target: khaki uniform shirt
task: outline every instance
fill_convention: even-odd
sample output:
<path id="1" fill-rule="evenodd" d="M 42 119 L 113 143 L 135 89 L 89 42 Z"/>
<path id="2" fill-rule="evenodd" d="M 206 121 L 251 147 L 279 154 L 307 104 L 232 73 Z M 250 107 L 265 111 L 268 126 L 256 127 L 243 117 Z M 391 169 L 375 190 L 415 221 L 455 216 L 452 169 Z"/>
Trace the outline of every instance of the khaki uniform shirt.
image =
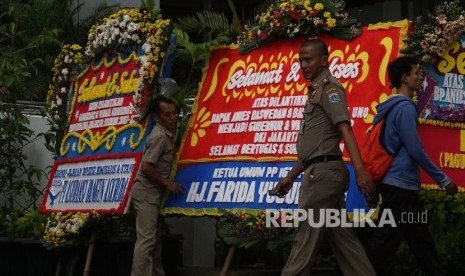
<path id="1" fill-rule="evenodd" d="M 348 111 L 344 89 L 337 79 L 333 77 L 327 68 L 319 74 L 314 80 L 309 87 L 308 94 L 308 102 L 303 114 L 303 118 L 296 144 L 298 156 L 300 162 L 309 160 L 316 157 L 326 155 L 342 155 L 339 145 L 341 137 L 336 125 L 341 122 L 346 121 L 350 122 L 349 112 Z"/>
<path id="2" fill-rule="evenodd" d="M 173 134 L 162 126 L 157 123 L 153 128 L 146 142 L 142 160 L 142 162 L 148 162 L 153 164 L 160 175 L 165 178 L 168 178 L 170 173 L 174 157 Z M 134 185 L 130 193 L 131 197 L 141 201 L 145 201 L 159 205 L 166 189 L 162 184 L 152 182 L 143 174 L 139 167 L 139 170 L 136 176 Z"/>

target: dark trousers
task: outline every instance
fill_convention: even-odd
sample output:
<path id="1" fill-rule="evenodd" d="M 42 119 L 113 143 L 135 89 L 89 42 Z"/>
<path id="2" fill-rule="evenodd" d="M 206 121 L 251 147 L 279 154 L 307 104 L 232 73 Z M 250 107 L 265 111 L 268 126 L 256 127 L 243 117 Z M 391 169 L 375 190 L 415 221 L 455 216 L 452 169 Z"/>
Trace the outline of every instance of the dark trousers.
<path id="1" fill-rule="evenodd" d="M 423 271 L 428 275 L 432 275 L 436 276 L 445 274 L 439 267 L 439 263 L 435 243 L 428 229 L 425 219 L 427 216 L 420 201 L 418 192 L 384 184 L 380 188 L 380 193 L 382 198 L 382 202 L 380 212 L 380 218 L 385 209 L 390 209 L 394 217 L 397 227 L 386 226 L 375 228 L 370 239 L 365 244 L 367 254 L 378 276 L 382 276 L 389 275 L 389 266 L 401 242 L 405 240 L 408 244 Z"/>

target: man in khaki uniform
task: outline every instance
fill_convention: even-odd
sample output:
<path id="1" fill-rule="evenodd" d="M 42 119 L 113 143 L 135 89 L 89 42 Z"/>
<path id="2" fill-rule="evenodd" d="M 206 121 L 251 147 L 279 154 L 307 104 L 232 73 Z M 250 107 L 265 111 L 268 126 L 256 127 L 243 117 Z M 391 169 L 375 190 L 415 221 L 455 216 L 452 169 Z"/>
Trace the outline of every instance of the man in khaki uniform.
<path id="1" fill-rule="evenodd" d="M 158 96 L 152 105 L 152 109 L 156 123 L 147 139 L 140 167 L 136 177 L 135 182 L 130 194 L 133 207 L 136 213 L 136 231 L 137 239 L 135 244 L 131 276 L 165 276 L 161 261 L 161 226 L 158 220 L 159 209 L 164 195 L 166 191 L 176 195 L 183 191 L 183 187 L 169 179 L 169 176 L 175 152 L 173 142 L 173 133 L 175 129 L 177 112 L 176 107 L 173 101 L 163 96 Z"/>
<path id="2" fill-rule="evenodd" d="M 320 222 L 320 210 L 331 209 L 341 209 L 345 207 L 345 196 L 349 183 L 349 174 L 346 166 L 342 160 L 342 155 L 339 144 L 342 137 L 353 164 L 359 189 L 367 195 L 373 194 L 375 189 L 373 182 L 364 169 L 358 148 L 351 127 L 344 90 L 342 86 L 331 74 L 328 68 L 328 52 L 326 44 L 322 41 L 317 39 L 312 39 L 304 42 L 301 46 L 299 57 L 302 72 L 306 80 L 311 82 L 308 92 L 308 102 L 304 112 L 304 117 L 297 142 L 298 161 L 285 178 L 279 180 L 275 188 L 281 197 L 291 189 L 294 180 L 304 171 L 299 193 L 298 208 L 307 211 L 312 222 Z M 350 228 L 334 227 L 311 227 L 308 221 L 304 221 L 299 223 L 294 236 L 293 246 L 282 275 L 310 275 L 311 266 L 314 262 L 321 239 L 325 236 L 331 247 L 341 269 L 345 275 L 361 276 L 366 275 L 376 275 L 359 240 Z"/>

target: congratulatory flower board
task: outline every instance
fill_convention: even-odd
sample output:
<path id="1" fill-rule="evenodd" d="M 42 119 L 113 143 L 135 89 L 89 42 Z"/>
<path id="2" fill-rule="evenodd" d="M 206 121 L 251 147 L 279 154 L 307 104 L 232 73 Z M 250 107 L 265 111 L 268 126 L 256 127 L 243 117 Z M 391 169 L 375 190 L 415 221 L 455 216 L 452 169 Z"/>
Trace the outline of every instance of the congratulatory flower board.
<path id="1" fill-rule="evenodd" d="M 123 9 L 103 20 L 91 28 L 87 45 L 84 49 L 78 45 L 65 45 L 55 64 L 54 82 L 50 88 L 48 99 L 48 119 L 55 131 L 63 131 L 57 151 L 57 159 L 52 169 L 42 206 L 43 212 L 62 211 L 88 212 L 95 210 L 100 213 L 124 213 L 128 202 L 129 192 L 140 164 L 145 140 L 153 124 L 150 116 L 146 116 L 148 100 L 151 96 L 152 81 L 164 56 L 170 21 L 153 17 L 149 12 L 133 9 Z"/>

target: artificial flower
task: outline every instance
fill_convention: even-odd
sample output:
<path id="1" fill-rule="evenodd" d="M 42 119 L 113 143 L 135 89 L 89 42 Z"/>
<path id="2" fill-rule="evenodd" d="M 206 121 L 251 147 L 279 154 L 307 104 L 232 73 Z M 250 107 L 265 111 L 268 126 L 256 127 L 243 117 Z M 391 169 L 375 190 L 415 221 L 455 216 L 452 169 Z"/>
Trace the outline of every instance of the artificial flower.
<path id="1" fill-rule="evenodd" d="M 409 38 L 405 41 L 405 48 L 400 52 L 405 55 L 415 57 L 420 63 L 425 64 L 432 62 L 443 55 L 451 42 L 458 40 L 461 35 L 465 32 L 465 13 L 458 1 L 446 1 L 436 6 L 434 14 L 429 14 L 425 17 L 418 17 L 413 23 L 413 31 L 409 33 Z"/>
<path id="2" fill-rule="evenodd" d="M 43 239 L 44 245 L 48 248 L 63 248 L 78 245 L 84 239 L 86 239 L 85 230 L 87 230 L 89 225 L 99 219 L 100 215 L 94 211 L 87 213 L 68 213 L 56 212 L 51 214 L 48 218 Z"/>
<path id="3" fill-rule="evenodd" d="M 242 53 L 246 53 L 258 47 L 264 43 L 282 37 L 293 37 L 299 35 L 306 35 L 315 36 L 323 32 L 328 32 L 336 37 L 344 39 L 350 39 L 361 34 L 361 27 L 357 20 L 349 19 L 347 14 L 344 10 L 345 5 L 344 1 L 322 1 L 313 3 L 308 0 L 295 0 L 291 1 L 285 0 L 274 0 L 265 12 L 256 17 L 257 25 L 245 25 L 242 34 L 238 37 L 239 51 Z"/>

